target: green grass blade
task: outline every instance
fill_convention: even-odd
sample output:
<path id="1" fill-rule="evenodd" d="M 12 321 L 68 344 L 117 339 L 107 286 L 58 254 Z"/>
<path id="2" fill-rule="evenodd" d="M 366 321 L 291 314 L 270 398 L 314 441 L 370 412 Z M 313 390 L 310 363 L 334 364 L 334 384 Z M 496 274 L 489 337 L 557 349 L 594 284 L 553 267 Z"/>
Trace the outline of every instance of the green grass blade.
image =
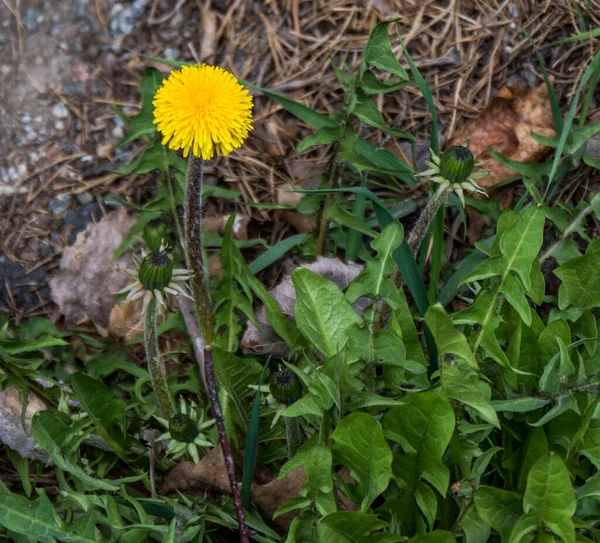
<path id="1" fill-rule="evenodd" d="M 475 249 L 468 257 L 466 257 L 458 269 L 453 274 L 439 293 L 436 302 L 441 304 L 442 306 L 446 306 L 456 295 L 460 287 L 462 280 L 473 272 L 481 262 L 487 259 L 486 255 Z"/>
<path id="2" fill-rule="evenodd" d="M 439 142 L 437 116 L 435 105 L 431 91 L 412 59 L 405 46 L 400 36 L 398 34 L 398 38 L 411 71 L 416 83 L 424 98 L 432 118 L 431 141 L 431 148 L 435 154 L 439 156 Z"/>
<path id="3" fill-rule="evenodd" d="M 600 28 L 598 28 L 588 31 L 565 38 L 549 43 L 550 46 L 552 46 L 579 41 L 583 41 L 591 38 L 595 38 L 600 36 Z"/>
<path id="4" fill-rule="evenodd" d="M 562 116 L 557 99 L 549 79 L 543 58 L 542 58 L 534 41 L 528 32 L 523 28 L 523 32 L 531 44 L 536 55 L 548 93 L 551 106 L 552 114 L 556 132 L 559 133 L 563 130 L 563 121 Z"/>
<path id="5" fill-rule="evenodd" d="M 256 461 L 259 438 L 260 423 L 261 394 L 260 390 L 266 375 L 270 360 L 271 359 L 267 359 L 260 376 L 258 385 L 259 389 L 256 394 L 251 417 L 246 438 L 246 442 L 244 455 L 242 479 L 241 498 L 244 508 L 249 509 L 251 502 L 251 491 Z"/>
<path id="6" fill-rule="evenodd" d="M 301 243 L 307 238 L 307 234 L 296 234 L 298 235 L 291 236 L 280 241 L 268 249 L 249 264 L 249 269 L 252 274 L 255 275 L 272 264 L 292 249 Z"/>
<path id="7" fill-rule="evenodd" d="M 559 142 L 556 151 L 544 196 L 545 199 L 547 196 L 559 166 L 564 148 L 573 123 L 581 93 L 588 82 L 596 73 L 600 68 L 600 50 L 595 56 L 592 62 L 586 71 L 574 96 L 562 130 L 560 134 Z"/>

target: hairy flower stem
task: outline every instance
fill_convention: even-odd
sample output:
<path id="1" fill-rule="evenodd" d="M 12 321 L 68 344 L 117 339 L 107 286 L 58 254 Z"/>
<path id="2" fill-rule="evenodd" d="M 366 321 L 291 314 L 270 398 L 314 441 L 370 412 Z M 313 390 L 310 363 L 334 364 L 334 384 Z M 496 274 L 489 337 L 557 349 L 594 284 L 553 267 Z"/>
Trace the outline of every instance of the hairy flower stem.
<path id="1" fill-rule="evenodd" d="M 302 439 L 300 427 L 299 422 L 297 418 L 288 417 L 284 417 L 285 421 L 286 436 L 287 446 L 288 460 L 290 460 L 296 453 L 302 443 Z"/>
<path id="2" fill-rule="evenodd" d="M 330 193 L 326 193 L 321 201 L 320 207 L 318 212 L 317 221 L 316 252 L 318 256 L 323 254 L 325 246 L 327 232 L 328 218 L 328 211 L 334 196 Z M 336 178 L 338 169 L 338 148 L 336 144 L 333 150 L 333 152 L 328 165 L 327 182 L 326 188 L 330 189 L 334 188 Z"/>
<path id="3" fill-rule="evenodd" d="M 149 373 L 151 377 L 151 381 L 161 415 L 165 419 L 169 419 L 175 407 L 173 401 L 169 392 L 164 365 L 159 350 L 156 320 L 157 314 L 157 302 L 154 296 L 149 301 L 146 311 L 144 325 L 144 342 Z"/>
<path id="4" fill-rule="evenodd" d="M 407 240 L 408 245 L 413 255 L 416 259 L 423 240 L 426 235 L 431 223 L 436 215 L 438 210 L 445 200 L 447 187 L 442 185 L 432 197 L 427 204 L 421 213 L 416 223 L 412 229 Z"/>
<path id="5" fill-rule="evenodd" d="M 215 323 L 204 261 L 201 235 L 202 209 L 203 159 L 190 156 L 187 173 L 186 186 L 185 211 L 186 257 L 188 267 L 191 272 L 191 289 L 201 333 L 207 346 L 211 346 L 215 338 L 214 329 Z"/>
<path id="6" fill-rule="evenodd" d="M 235 473 L 234 461 L 228 443 L 223 415 L 218 396 L 211 349 L 215 339 L 215 321 L 204 263 L 201 235 L 202 202 L 201 197 L 203 177 L 203 160 L 191 155 L 188 165 L 185 206 L 186 261 L 191 274 L 190 282 L 200 333 L 204 341 L 204 351 L 202 357 L 196 344 L 198 337 L 193 338 L 199 371 L 208 393 L 217 427 L 224 460 L 239 524 L 241 542 L 249 543 L 249 535 Z"/>
<path id="7" fill-rule="evenodd" d="M 205 368 L 210 400 L 212 405 L 217 428 L 231 490 L 240 530 L 240 538 L 243 543 L 249 543 L 249 536 L 248 527 L 245 521 L 244 513 L 238 484 L 236 479 L 234 462 L 228 442 L 224 421 L 224 417 L 221 408 L 217 392 L 217 388 L 212 359 L 212 352 L 210 346 L 206 346 L 204 352 Z"/>

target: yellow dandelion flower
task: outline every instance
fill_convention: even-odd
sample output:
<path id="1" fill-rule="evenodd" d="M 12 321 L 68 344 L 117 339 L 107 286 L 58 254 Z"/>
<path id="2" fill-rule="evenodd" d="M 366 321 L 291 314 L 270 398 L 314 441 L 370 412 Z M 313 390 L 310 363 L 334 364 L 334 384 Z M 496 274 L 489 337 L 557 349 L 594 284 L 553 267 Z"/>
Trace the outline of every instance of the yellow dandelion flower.
<path id="1" fill-rule="evenodd" d="M 221 68 L 203 64 L 183 67 L 181 70 L 173 71 L 158 90 L 153 100 L 154 110 L 154 122 L 163 137 L 162 142 L 174 150 L 183 149 L 184 158 L 192 151 L 193 155 L 208 160 L 216 154 L 224 156 L 242 145 L 252 128 L 252 98 L 232 74 Z"/>

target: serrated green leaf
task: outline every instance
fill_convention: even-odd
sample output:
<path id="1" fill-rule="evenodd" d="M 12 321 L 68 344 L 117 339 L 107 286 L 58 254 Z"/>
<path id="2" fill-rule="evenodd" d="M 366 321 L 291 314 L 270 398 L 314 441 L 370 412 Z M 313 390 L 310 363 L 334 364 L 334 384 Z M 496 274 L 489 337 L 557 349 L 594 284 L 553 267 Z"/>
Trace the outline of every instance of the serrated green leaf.
<path id="1" fill-rule="evenodd" d="M 251 358 L 241 358 L 214 345 L 213 350 L 213 359 L 216 379 L 218 383 L 225 391 L 233 403 L 235 410 L 243 429 L 247 432 L 250 419 L 252 401 L 254 397 L 254 392 L 250 385 L 256 385 L 264 367 L 255 360 Z"/>
<path id="2" fill-rule="evenodd" d="M 457 366 L 447 366 L 443 370 L 441 378 L 442 386 L 445 395 L 462 403 L 473 408 L 486 421 L 500 429 L 500 423 L 496 413 L 490 402 L 491 391 L 487 384 L 479 380 L 475 372 L 470 370 L 464 375 Z"/>
<path id="3" fill-rule="evenodd" d="M 388 486 L 389 480 L 392 475 L 392 453 L 383 436 L 381 425 L 371 416 L 365 413 L 355 412 L 343 418 L 338 424 L 331 437 L 335 441 L 332 450 L 334 460 L 348 467 L 358 484 L 358 492 L 362 497 L 361 510 L 365 512 L 372 503 Z"/>
<path id="4" fill-rule="evenodd" d="M 571 306 L 584 310 L 600 306 L 600 239 L 594 239 L 588 246 L 585 255 L 573 259 L 559 266 L 554 272 L 561 280 L 558 297 L 558 305 L 561 310 Z"/>
<path id="5" fill-rule="evenodd" d="M 0 526 L 17 533 L 27 535 L 41 542 L 54 542 L 56 538 L 62 540 L 65 534 L 59 518 L 45 493 L 34 501 L 30 501 L 24 497 L 16 494 L 0 493 Z"/>
<path id="6" fill-rule="evenodd" d="M 292 280 L 296 290 L 295 315 L 298 327 L 305 336 L 324 354 L 331 357 L 340 351 L 348 340 L 348 331 L 353 324 L 360 324 L 361 320 L 352 307 L 344 298 L 343 294 L 334 284 L 305 268 L 296 268 L 292 274 Z"/>
<path id="7" fill-rule="evenodd" d="M 123 447 L 125 436 L 125 407 L 122 401 L 114 395 L 111 389 L 99 381 L 82 373 L 75 373 L 72 378 L 73 389 L 83 408 L 93 420 L 100 433 L 117 453 L 123 453 L 127 452 Z"/>
<path id="8" fill-rule="evenodd" d="M 318 525 L 318 533 L 320 543 L 355 543 L 365 541 L 367 537 L 371 532 L 386 527 L 387 523 L 373 514 L 367 514 L 363 512 L 346 511 L 329 514 L 321 520 Z"/>
<path id="9" fill-rule="evenodd" d="M 139 87 L 140 92 L 142 96 L 142 106 L 139 113 L 134 117 L 129 119 L 125 118 L 127 126 L 129 130 L 129 134 L 118 143 L 116 149 L 145 135 L 149 135 L 156 132 L 156 126 L 153 122 L 153 114 L 154 108 L 152 102 L 157 91 L 162 84 L 163 80 L 163 75 L 157 68 L 151 67 L 146 67 L 144 71 L 144 75 Z"/>
<path id="10" fill-rule="evenodd" d="M 428 309 L 425 319 L 436 341 L 440 358 L 447 354 L 454 355 L 468 363 L 470 367 L 477 369 L 478 365 L 464 335 L 455 328 L 450 317 L 446 313 L 440 304 L 436 304 Z"/>
<path id="11" fill-rule="evenodd" d="M 62 456 L 62 449 L 70 433 L 70 419 L 61 413 L 51 413 L 47 411 L 38 411 L 35 415 L 32 422 L 32 434 L 39 446 L 45 450 L 53 460 L 57 467 L 69 473 L 78 479 L 89 489 L 99 489 L 111 491 L 118 491 L 118 486 L 109 481 L 95 478 L 83 471 L 83 469 L 67 458 Z"/>
<path id="12" fill-rule="evenodd" d="M 341 131 L 340 127 L 323 126 L 316 133 L 305 137 L 298 144 L 295 151 L 300 155 L 312 147 L 320 145 L 327 145 L 336 142 L 340 137 Z"/>
<path id="13" fill-rule="evenodd" d="M 355 105 L 351 112 L 354 115 L 362 122 L 370 126 L 374 127 L 399 138 L 407 139 L 411 141 L 415 141 L 414 136 L 408 132 L 392 128 L 386 125 L 382 114 L 377 108 L 370 98 L 364 95 L 357 93 Z"/>
<path id="14" fill-rule="evenodd" d="M 372 248 L 377 252 L 377 256 L 367 264 L 366 268 L 351 282 L 346 292 L 346 299 L 353 304 L 360 296 L 368 296 L 376 299 L 380 298 L 386 301 L 393 309 L 397 309 L 401 303 L 397 289 L 389 277 L 395 268 L 392 255 L 401 244 L 403 239 L 403 229 L 401 223 L 393 222 L 386 226 L 383 230 L 371 243 Z"/>
<path id="15" fill-rule="evenodd" d="M 388 32 L 388 26 L 395 21 L 381 21 L 372 30 L 364 50 L 360 73 L 362 79 L 369 65 L 384 70 L 397 76 L 404 80 L 408 80 L 408 74 L 400 64 L 392 50 L 390 38 Z"/>
<path id="16" fill-rule="evenodd" d="M 402 478 L 407 477 L 409 481 L 414 477 L 420 477 L 426 480 L 436 488 L 440 494 L 445 495 L 449 482 L 449 471 L 442 461 L 442 457 L 445 452 L 454 431 L 455 421 L 454 413 L 449 401 L 438 392 L 429 391 L 406 396 L 404 400 L 406 404 L 392 409 L 384 416 L 383 424 L 386 437 L 391 440 L 400 444 L 406 453 L 403 457 L 414 462 L 410 466 L 414 473 L 403 473 Z"/>

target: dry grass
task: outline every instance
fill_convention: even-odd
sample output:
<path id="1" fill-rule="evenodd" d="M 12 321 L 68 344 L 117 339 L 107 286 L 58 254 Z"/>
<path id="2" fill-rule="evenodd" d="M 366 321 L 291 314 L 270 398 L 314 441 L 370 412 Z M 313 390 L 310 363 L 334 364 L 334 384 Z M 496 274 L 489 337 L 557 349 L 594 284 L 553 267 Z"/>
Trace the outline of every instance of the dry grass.
<path id="1" fill-rule="evenodd" d="M 68 154 L 49 143 L 45 161 L 18 182 L 30 190 L 26 198 L 16 196 L 0 201 L 0 250 L 14 260 L 24 262 L 29 270 L 40 263 L 39 240 L 47 240 L 50 232 L 61 227 L 47 211 L 47 201 L 57 196 L 91 191 L 102 204 L 102 195 L 113 190 L 137 202 L 148 197 L 153 177 L 133 178 L 104 173 L 112 158 L 96 156 L 100 145 L 116 142 L 104 128 L 114 115 L 108 104 L 138 105 L 137 88 L 144 62 L 140 54 L 163 56 L 165 47 L 178 47 L 181 59 L 218 64 L 259 85 L 283 92 L 325 113 L 334 111 L 341 92 L 330 62 L 356 69 L 361 51 L 374 24 L 379 20 L 399 17 L 397 29 L 432 90 L 439 115 L 441 134 L 447 139 L 470 118 L 476 116 L 499 88 L 515 78 L 532 85 L 541 82 L 541 74 L 532 50 L 521 29 L 527 29 L 538 45 L 586 30 L 576 5 L 581 8 L 590 27 L 600 27 L 600 1 L 547 0 L 543 1 L 513 0 L 370 0 L 362 2 L 347 0 L 234 0 L 229 2 L 192 0 L 152 0 L 138 28 L 111 57 L 97 51 L 98 45 L 105 40 L 112 0 L 94 0 L 96 34 L 90 38 L 89 48 L 96 46 L 97 78 L 102 84 L 86 96 L 73 96 L 54 88 L 55 95 L 67 105 L 80 126 L 68 132 L 76 147 Z M 284 183 L 306 184 L 308 177 L 318 175 L 326 160 L 325 149 L 298 157 L 294 145 L 311 130 L 264 97 L 256 97 L 255 132 L 241 151 L 214 163 L 213 179 L 241 190 L 244 203 L 275 201 L 277 186 Z M 598 42 L 584 41 L 565 45 L 540 47 L 564 111 Z M 390 126 L 412 131 L 426 142 L 431 123 L 418 89 L 412 87 L 376 99 Z M 290 232 L 291 226 L 279 222 L 273 213 L 239 204 L 235 211 L 250 216 L 262 237 L 273 243 Z M 45 266 L 51 271 L 66 240 L 64 234 Z M 564 197 L 577 193 L 578 176 L 566 180 Z M 20 20 L 12 26 L 16 44 L 22 47 Z M 92 164 L 77 162 L 83 152 L 95 155 Z M 213 208 L 209 212 L 222 213 L 222 202 Z M 11 151 L 19 156 L 28 149 Z M 81 55 L 93 59 L 89 50 Z M 394 45 L 400 59 L 400 45 Z"/>

